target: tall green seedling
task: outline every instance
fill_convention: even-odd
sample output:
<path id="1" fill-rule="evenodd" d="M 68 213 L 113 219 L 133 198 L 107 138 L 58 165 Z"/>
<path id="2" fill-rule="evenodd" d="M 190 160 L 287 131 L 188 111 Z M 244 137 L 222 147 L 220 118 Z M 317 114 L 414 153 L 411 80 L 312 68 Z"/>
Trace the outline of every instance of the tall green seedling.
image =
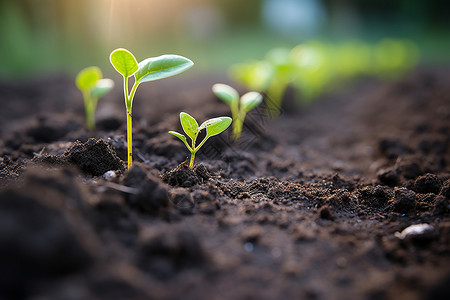
<path id="1" fill-rule="evenodd" d="M 132 107 L 133 101 L 137 88 L 141 83 L 166 78 L 180 73 L 188 69 L 193 66 L 193 62 L 187 58 L 177 55 L 163 55 L 156 57 L 147 58 L 139 63 L 131 52 L 123 48 L 119 48 L 111 52 L 110 57 L 110 61 L 114 68 L 123 76 L 124 94 L 127 118 L 127 135 L 128 157 L 128 167 L 130 167 L 132 163 Z M 130 91 L 128 87 L 128 78 L 134 75 L 134 83 Z"/>
<path id="2" fill-rule="evenodd" d="M 199 126 L 196 120 L 191 116 L 184 112 L 180 112 L 180 120 L 182 127 L 184 131 L 192 141 L 190 146 L 186 138 L 183 134 L 173 131 L 168 132 L 182 140 L 191 154 L 189 168 L 193 168 L 195 156 L 197 152 L 204 144 L 210 137 L 217 135 L 227 129 L 232 122 L 232 119 L 228 117 L 219 117 L 210 119 L 204 122 Z M 206 134 L 203 140 L 197 145 L 197 139 L 202 129 L 206 129 Z"/>
<path id="3" fill-rule="evenodd" d="M 114 82 L 110 79 L 102 78 L 102 72 L 98 67 L 92 66 L 93 67 L 88 67 L 80 71 L 77 76 L 75 81 L 76 85 L 81 92 L 83 96 L 86 116 L 86 124 L 90 130 L 95 130 L 95 113 L 98 101 L 98 99 L 107 93 L 114 86 Z"/>
<path id="4" fill-rule="evenodd" d="M 233 121 L 233 136 L 236 140 L 240 138 L 245 118 L 247 113 L 254 108 L 259 105 L 262 101 L 262 96 L 260 93 L 252 91 L 247 93 L 243 95 L 239 98 L 239 94 L 235 89 L 228 85 L 224 84 L 214 84 L 212 89 L 216 96 L 229 105 L 231 110 Z"/>

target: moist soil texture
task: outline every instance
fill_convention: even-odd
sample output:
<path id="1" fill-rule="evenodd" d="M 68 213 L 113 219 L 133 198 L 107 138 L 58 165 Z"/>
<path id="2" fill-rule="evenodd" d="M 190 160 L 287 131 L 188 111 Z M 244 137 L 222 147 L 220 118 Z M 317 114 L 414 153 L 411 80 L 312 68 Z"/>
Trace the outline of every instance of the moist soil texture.
<path id="1" fill-rule="evenodd" d="M 187 168 L 189 154 L 183 143 L 168 133 L 170 129 L 182 132 L 178 113 L 187 112 L 201 122 L 212 117 L 229 115 L 228 107 L 213 95 L 210 87 L 217 82 L 228 82 L 220 75 L 172 78 L 139 87 L 133 106 L 133 130 L 134 164 L 126 168 L 126 114 L 120 85 L 99 101 L 96 131 L 88 131 L 84 123 L 83 100 L 69 76 L 44 76 L 20 82 L 0 82 L 0 279 L 0 299 L 409 299 L 450 299 L 450 71 L 444 68 L 424 68 L 394 81 L 383 81 L 367 78 L 354 83 L 346 90 L 327 94 L 308 106 L 298 106 L 288 92 L 278 120 L 267 119 L 263 105 L 248 114 L 240 141 L 233 141 L 229 130 L 208 140 L 197 155 L 194 169 Z"/>

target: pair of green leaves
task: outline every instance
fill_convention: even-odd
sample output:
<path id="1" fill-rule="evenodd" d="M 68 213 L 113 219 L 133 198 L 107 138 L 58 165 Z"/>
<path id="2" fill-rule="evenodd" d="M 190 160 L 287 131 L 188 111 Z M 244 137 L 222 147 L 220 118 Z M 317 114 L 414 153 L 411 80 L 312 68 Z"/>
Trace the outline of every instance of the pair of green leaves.
<path id="1" fill-rule="evenodd" d="M 122 48 L 120 48 L 113 51 L 110 55 L 110 61 L 116 70 L 126 78 L 134 75 L 137 82 L 141 83 L 160 79 L 176 75 L 188 69 L 193 66 L 193 62 L 187 58 L 177 55 L 163 55 L 156 57 L 147 58 L 139 63 L 131 52 Z"/>
<path id="2" fill-rule="evenodd" d="M 199 126 L 197 122 L 192 116 L 184 112 L 180 112 L 180 120 L 182 127 L 184 131 L 190 138 L 192 142 L 192 147 L 188 144 L 185 136 L 184 135 L 174 131 L 169 131 L 169 133 L 177 137 L 184 142 L 187 147 L 191 153 L 195 153 L 204 143 L 208 138 L 219 134 L 228 128 L 231 123 L 232 123 L 232 119 L 228 117 L 219 117 L 210 119 L 204 122 Z M 197 146 L 195 145 L 199 132 L 204 129 L 206 129 L 206 135 L 203 141 Z"/>
<path id="3" fill-rule="evenodd" d="M 257 92 L 249 92 L 245 94 L 239 98 L 239 93 L 233 88 L 225 84 L 215 84 L 212 88 L 213 92 L 222 100 L 231 107 L 235 106 L 240 107 L 240 111 L 247 113 L 258 105 L 262 102 L 262 95 Z"/>
<path id="4" fill-rule="evenodd" d="M 102 78 L 103 76 L 101 71 L 98 67 L 92 66 L 93 67 L 88 67 L 84 69 L 79 72 L 76 78 L 76 84 L 78 88 L 83 92 L 88 92 L 92 97 L 99 98 L 106 94 L 114 86 L 114 82 L 110 79 Z"/>
<path id="5" fill-rule="evenodd" d="M 236 140 L 240 138 L 246 114 L 262 102 L 262 94 L 255 92 L 249 92 L 243 95 L 239 98 L 238 92 L 233 88 L 225 84 L 215 84 L 212 88 L 213 92 L 223 101 L 230 106 L 231 111 L 234 122 L 233 125 L 233 135 Z"/>
<path id="6" fill-rule="evenodd" d="M 86 123 L 90 130 L 95 130 L 95 112 L 97 105 L 98 99 L 107 93 L 114 86 L 114 82 L 110 79 L 104 79 L 101 71 L 98 67 L 92 66 L 94 67 L 88 67 L 80 71 L 77 76 L 75 82 L 77 86 L 81 91 L 83 95 L 85 107 L 86 117 Z"/>

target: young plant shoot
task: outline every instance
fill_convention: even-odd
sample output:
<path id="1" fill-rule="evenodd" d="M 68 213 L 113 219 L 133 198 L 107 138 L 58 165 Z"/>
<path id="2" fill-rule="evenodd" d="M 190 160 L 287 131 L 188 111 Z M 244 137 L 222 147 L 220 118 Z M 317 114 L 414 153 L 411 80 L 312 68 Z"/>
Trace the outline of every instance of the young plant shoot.
<path id="1" fill-rule="evenodd" d="M 191 145 L 189 145 L 185 136 L 184 135 L 174 131 L 169 131 L 169 133 L 177 137 L 184 142 L 191 154 L 189 168 L 192 170 L 196 153 L 203 145 L 207 141 L 209 137 L 217 135 L 227 129 L 232 122 L 232 119 L 228 117 L 219 117 L 210 119 L 204 122 L 199 126 L 196 120 L 191 116 L 184 112 L 180 112 L 180 121 L 184 132 L 188 135 L 191 140 Z M 206 129 L 206 135 L 202 141 L 196 146 L 196 141 L 199 134 L 203 129 Z"/>
<path id="2" fill-rule="evenodd" d="M 211 88 L 217 97 L 218 97 L 230 106 L 232 117 L 234 121 L 233 126 L 233 135 L 235 140 L 239 139 L 241 135 L 242 130 L 244 121 L 247 113 L 258 105 L 262 102 L 262 94 L 255 92 L 249 92 L 243 95 L 239 100 L 239 95 L 237 91 L 233 88 L 225 84 L 216 84 Z"/>
<path id="3" fill-rule="evenodd" d="M 110 79 L 102 79 L 102 72 L 98 67 L 92 66 L 84 69 L 79 72 L 76 78 L 76 85 L 82 93 L 84 100 L 85 109 L 86 117 L 86 121 L 87 125 L 90 130 L 95 130 L 95 113 L 98 101 L 98 99 L 107 93 L 114 86 L 114 82 Z"/>
<path id="4" fill-rule="evenodd" d="M 160 55 L 162 56 L 148 58 L 138 63 L 136 59 L 132 53 L 125 49 L 120 48 L 111 52 L 110 57 L 110 61 L 114 68 L 123 76 L 124 81 L 124 95 L 126 107 L 127 119 L 127 135 L 128 157 L 128 167 L 130 167 L 132 163 L 132 107 L 134 96 L 139 85 L 144 82 L 152 81 L 172 76 L 180 73 L 188 69 L 193 66 L 193 62 L 187 58 L 177 55 Z M 134 75 L 135 80 L 131 90 L 128 89 L 128 78 Z"/>

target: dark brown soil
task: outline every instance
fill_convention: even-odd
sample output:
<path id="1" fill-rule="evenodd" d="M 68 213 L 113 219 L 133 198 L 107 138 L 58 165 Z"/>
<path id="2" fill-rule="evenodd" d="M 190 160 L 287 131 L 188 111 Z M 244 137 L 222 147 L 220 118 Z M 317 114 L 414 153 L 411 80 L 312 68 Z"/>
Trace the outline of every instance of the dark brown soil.
<path id="1" fill-rule="evenodd" d="M 18 83 L 0 83 L 0 264 L 0 299 L 409 299 L 450 299 L 450 84 L 450 70 L 441 68 L 417 71 L 397 82 L 382 82 L 366 79 L 354 85 L 350 91 L 325 96 L 306 108 L 295 108 L 293 100 L 288 97 L 279 120 L 267 120 L 262 106 L 248 115 L 242 139 L 233 143 L 228 132 L 210 139 L 199 153 L 193 171 L 186 166 L 188 151 L 180 141 L 168 134 L 168 130 L 181 130 L 178 117 L 180 111 L 188 112 L 199 120 L 229 114 L 226 106 L 214 97 L 210 89 L 213 84 L 224 80 L 219 76 L 186 79 L 170 79 L 139 87 L 134 104 L 134 164 L 128 171 L 123 161 L 126 157 L 124 105 L 120 86 L 99 102 L 97 131 L 89 132 L 84 125 L 82 100 L 71 79 L 63 76 L 36 79 Z"/>

